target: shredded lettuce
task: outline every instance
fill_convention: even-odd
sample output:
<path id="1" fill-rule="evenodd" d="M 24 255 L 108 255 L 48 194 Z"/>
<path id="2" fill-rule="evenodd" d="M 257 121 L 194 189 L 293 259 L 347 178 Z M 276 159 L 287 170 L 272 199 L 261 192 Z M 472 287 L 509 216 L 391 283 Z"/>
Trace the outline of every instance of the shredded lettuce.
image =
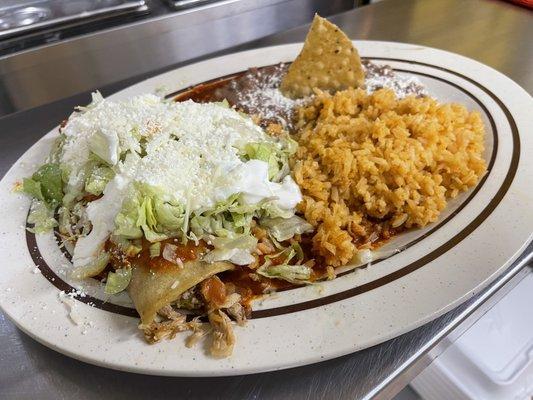
<path id="1" fill-rule="evenodd" d="M 252 219 L 260 208 L 262 204 L 248 205 L 243 202 L 239 194 L 234 194 L 224 201 L 218 203 L 210 210 L 198 213 L 194 213 L 190 221 L 190 230 L 194 233 L 196 237 L 202 237 L 208 235 L 212 235 L 222 237 L 230 237 L 236 235 L 245 235 L 249 233 L 251 223 Z"/>
<path id="2" fill-rule="evenodd" d="M 29 178 L 24 178 L 22 190 L 35 199 L 30 210 L 28 218 L 28 222 L 35 225 L 31 230 L 36 233 L 43 233 L 49 231 L 58 225 L 54 217 L 54 212 L 61 203 L 63 196 L 63 187 L 62 174 L 58 163 L 48 163 L 43 165 Z"/>
<path id="3" fill-rule="evenodd" d="M 265 277 L 272 278 L 281 279 L 289 282 L 295 284 L 306 284 L 310 283 L 311 272 L 311 268 L 305 265 L 297 265 L 282 264 L 278 265 L 264 265 L 260 267 L 255 272 Z"/>
<path id="4" fill-rule="evenodd" d="M 221 101 L 213 103 L 216 104 L 222 107 L 227 108 L 231 108 L 231 106 L 227 100 L 228 99 L 224 99 Z M 246 113 L 244 116 L 245 118 L 249 118 L 249 117 Z"/>
<path id="5" fill-rule="evenodd" d="M 96 166 L 90 173 L 87 178 L 85 184 L 85 191 L 89 193 L 94 195 L 98 195 L 102 194 L 107 184 L 114 176 L 114 171 L 110 168 L 106 166 Z"/>
<path id="6" fill-rule="evenodd" d="M 288 134 L 284 139 L 285 139 L 285 150 L 288 155 L 293 155 L 296 153 L 298 146 L 298 142 L 290 137 Z"/>
<path id="7" fill-rule="evenodd" d="M 44 196 L 41 189 L 41 183 L 30 178 L 25 178 L 24 177 L 22 190 L 27 194 L 34 198 L 39 200 L 44 201 Z"/>
<path id="8" fill-rule="evenodd" d="M 298 243 L 294 243 L 294 244 L 275 254 L 265 256 L 265 262 L 255 271 L 259 274 L 269 278 L 281 279 L 296 284 L 301 284 L 312 283 L 309 281 L 312 269 L 305 265 L 300 264 L 304 258 L 304 254 L 302 248 Z"/>
<path id="9" fill-rule="evenodd" d="M 119 156 L 119 152 L 118 137 L 112 135 L 108 135 L 98 129 L 88 140 L 90 150 L 108 164 L 113 166 L 118 160 Z"/>
<path id="10" fill-rule="evenodd" d="M 95 107 L 99 104 L 104 101 L 104 97 L 102 95 L 99 91 L 95 91 L 91 93 L 91 103 L 90 103 L 86 106 L 77 106 L 76 109 L 78 112 L 82 112 L 83 113 Z"/>
<path id="11" fill-rule="evenodd" d="M 274 182 L 280 182 L 284 177 L 290 173 L 289 162 L 289 157 L 295 153 L 298 146 L 297 142 L 292 139 L 287 134 L 287 136 L 279 138 L 279 141 L 251 143 L 247 143 L 241 150 L 243 158 L 247 160 L 260 160 L 268 163 L 268 171 L 269 179 Z"/>
<path id="12" fill-rule="evenodd" d="M 198 210 L 191 213 L 189 206 L 165 200 L 166 196 L 159 189 L 145 185 L 137 185 L 127 196 L 120 211 L 115 219 L 115 227 L 114 235 L 122 236 L 126 239 L 135 239 L 143 237 L 153 243 L 173 237 L 179 238 L 183 241 L 204 239 L 208 237 L 229 238 L 250 234 L 251 225 L 254 218 L 264 220 L 269 229 L 273 231 L 272 235 L 279 241 L 287 240 L 296 234 L 306 232 L 311 229 L 310 225 L 294 215 L 293 210 L 284 210 L 276 207 L 269 198 L 256 204 L 247 204 L 239 193 L 233 195 L 207 210 Z M 251 259 L 247 256 L 242 261 Z"/>
<path id="13" fill-rule="evenodd" d="M 249 234 L 253 218 L 262 219 L 289 218 L 294 216 L 294 211 L 282 209 L 275 205 L 274 198 L 264 200 L 256 204 L 247 204 L 239 193 L 233 195 L 209 209 L 196 210 L 192 213 L 189 204 L 177 204 L 168 200 L 168 195 L 158 188 L 143 184 L 136 184 L 133 191 L 124 202 L 121 211 L 115 219 L 115 235 L 121 235 L 128 239 L 145 237 L 152 242 L 156 242 L 173 237 L 179 238 L 184 242 L 191 239 L 196 241 L 208 237 L 232 238 L 236 236 Z M 282 180 L 290 171 L 287 158 L 296 150 L 295 142 L 288 137 L 277 141 L 254 143 L 245 143 L 240 149 L 243 158 L 250 160 L 255 159 L 266 161 L 269 165 L 269 175 L 272 180 Z M 291 228 L 285 225 L 278 227 L 279 233 L 278 237 L 283 236 L 289 238 L 295 234 L 288 236 Z M 291 222 L 297 226 L 292 228 L 296 232 L 305 230 L 309 227 Z M 249 260 L 249 256 L 240 261 Z"/>
<path id="14" fill-rule="evenodd" d="M 54 217 L 54 211 L 47 206 L 45 202 L 38 200 L 36 200 L 32 203 L 28 217 L 27 222 L 34 225 L 33 228 L 29 228 L 30 231 L 36 233 L 44 233 L 49 231 L 58 225 L 57 221 Z"/>
<path id="15" fill-rule="evenodd" d="M 260 221 L 260 225 L 266 228 L 269 232 L 276 240 L 281 242 L 289 239 L 298 234 L 308 233 L 313 231 L 313 226 L 302 218 L 294 215 L 289 218 L 264 218 Z"/>
<path id="16" fill-rule="evenodd" d="M 114 272 L 109 272 L 107 278 L 106 284 L 104 289 L 105 293 L 110 294 L 116 294 L 121 292 L 126 289 L 130 282 L 132 273 L 130 268 L 121 268 L 123 269 L 118 269 Z"/>
<path id="17" fill-rule="evenodd" d="M 59 161 L 65 139 L 65 135 L 60 131 L 58 136 L 54 141 L 52 145 L 52 148 L 49 155 L 48 160 L 51 163 L 59 163 Z"/>
<path id="18" fill-rule="evenodd" d="M 140 207 L 138 210 L 138 216 L 136 224 L 137 227 L 141 227 L 147 240 L 151 242 L 155 242 L 163 240 L 169 237 L 167 234 L 161 232 L 158 226 L 158 221 L 156 217 L 156 213 L 154 209 L 153 203 L 154 203 L 151 197 L 144 197 L 144 198 Z"/>
<path id="19" fill-rule="evenodd" d="M 303 261 L 304 257 L 304 253 L 302 247 L 299 245 L 301 244 L 294 242 L 296 243 L 292 243 L 290 247 L 294 252 L 294 256 L 296 257 L 296 261 L 297 263 L 301 263 Z"/>
<path id="20" fill-rule="evenodd" d="M 274 204 L 270 202 L 271 203 L 266 203 L 262 208 L 260 213 L 262 217 L 271 218 L 289 218 L 293 216 L 294 212 L 291 210 L 282 209 Z"/>
<path id="21" fill-rule="evenodd" d="M 156 188 L 151 188 L 145 185 L 139 186 L 129 194 L 123 203 L 121 211 L 117 215 L 115 219 L 115 229 L 114 234 L 122 236 L 128 239 L 132 239 L 144 237 L 151 242 L 157 242 L 172 237 L 183 236 L 183 230 L 186 219 L 186 214 L 183 206 L 162 200 L 162 196 Z"/>
<path id="22" fill-rule="evenodd" d="M 294 243 L 289 246 L 284 248 L 279 252 L 274 254 L 270 254 L 265 256 L 265 262 L 263 265 L 267 264 L 271 264 L 274 259 L 279 261 L 279 260 L 283 261 L 281 263 L 287 264 L 293 260 L 296 256 L 295 264 L 300 264 L 303 260 L 303 255 L 304 257 L 303 251 L 301 247 L 298 243 Z"/>
<path id="23" fill-rule="evenodd" d="M 37 199 L 42 201 L 51 208 L 54 209 L 60 204 L 63 196 L 63 184 L 61 171 L 58 164 L 54 163 L 48 163 L 43 165 L 33 174 L 31 178 L 25 178 L 23 181 L 23 191 L 29 195 Z"/>
<path id="24" fill-rule="evenodd" d="M 223 261 L 229 261 L 239 265 L 247 265 L 251 263 L 256 259 L 250 254 L 257 247 L 257 239 L 251 235 L 240 235 L 234 238 L 212 237 L 211 243 L 215 248 L 204 256 L 204 261 L 208 262 Z"/>
<path id="25" fill-rule="evenodd" d="M 114 235 L 121 236 L 127 239 L 133 239 L 142 238 L 143 234 L 142 229 L 137 224 L 139 217 L 139 209 L 141 206 L 138 196 L 129 196 L 123 201 L 122 209 L 115 218 L 115 228 Z"/>
<path id="26" fill-rule="evenodd" d="M 176 231 L 183 227 L 184 219 L 184 211 L 183 207 L 179 204 L 174 204 L 170 202 L 165 202 L 158 198 L 155 198 L 153 203 L 154 211 L 157 216 L 157 220 L 159 224 L 166 229 L 172 231 Z"/>

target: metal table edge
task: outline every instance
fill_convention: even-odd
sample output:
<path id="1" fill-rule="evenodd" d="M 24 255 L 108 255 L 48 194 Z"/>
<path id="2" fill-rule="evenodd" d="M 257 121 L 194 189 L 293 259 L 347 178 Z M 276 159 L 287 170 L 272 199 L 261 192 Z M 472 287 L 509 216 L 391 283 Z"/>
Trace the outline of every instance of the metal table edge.
<path id="1" fill-rule="evenodd" d="M 438 354 L 432 355 L 429 360 L 425 358 L 430 351 L 440 344 L 442 340 L 456 330 L 461 330 L 460 334 L 456 337 L 454 341 L 503 297 L 509 291 L 521 281 L 531 271 L 528 271 L 529 265 L 533 259 L 533 241 L 530 240 L 523 251 L 512 263 L 510 267 L 478 294 L 474 296 L 475 300 L 456 316 L 429 341 L 384 380 L 365 396 L 364 399 L 381 398 L 390 398 L 390 393 L 395 395 L 417 375 L 434 359 L 449 347 L 450 343 L 439 350 Z M 468 300 L 447 312 L 452 313 L 465 306 Z M 409 379 L 399 376 L 409 371 Z M 397 380 L 401 381 L 399 389 Z M 461 329 L 462 324 L 468 324 Z"/>

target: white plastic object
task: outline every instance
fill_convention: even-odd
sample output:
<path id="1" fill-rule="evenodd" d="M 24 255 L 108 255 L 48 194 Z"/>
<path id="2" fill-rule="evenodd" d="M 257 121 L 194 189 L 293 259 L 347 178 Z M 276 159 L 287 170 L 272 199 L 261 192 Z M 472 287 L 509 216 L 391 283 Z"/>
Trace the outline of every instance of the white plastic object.
<path id="1" fill-rule="evenodd" d="M 452 345 L 411 382 L 411 385 L 424 400 L 529 400 L 533 395 L 533 273 L 530 273 L 514 288 L 470 328 Z"/>

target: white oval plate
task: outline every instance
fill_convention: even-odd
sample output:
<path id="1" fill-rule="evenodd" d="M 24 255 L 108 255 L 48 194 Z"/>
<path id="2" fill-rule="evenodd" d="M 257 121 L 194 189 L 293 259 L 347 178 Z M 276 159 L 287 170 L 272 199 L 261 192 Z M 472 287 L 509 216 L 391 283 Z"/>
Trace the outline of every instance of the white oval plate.
<path id="1" fill-rule="evenodd" d="M 458 101 L 482 113 L 487 129 L 485 158 L 489 161 L 489 171 L 478 186 L 453 201 L 436 224 L 395 238 L 391 246 L 401 246 L 404 250 L 365 269 L 358 269 L 333 281 L 278 293 L 256 304 L 253 317 L 244 328 L 236 327 L 237 344 L 233 356 L 219 361 L 208 357 L 203 346 L 189 349 L 184 346 L 184 336 L 154 345 L 147 345 L 137 327 L 138 321 L 127 295 L 106 299 L 99 284 L 93 282 L 82 287 L 87 295 L 72 301 L 79 325 L 74 324 L 67 311 L 68 306 L 59 300 L 59 291 L 79 286 L 64 277 L 69 263 L 51 235 L 34 236 L 25 230 L 30 199 L 12 192 L 14 184 L 32 173 L 48 153 L 57 128 L 42 138 L 17 161 L 0 183 L 0 200 L 3 205 L 0 250 L 2 265 L 0 269 L 0 307 L 21 329 L 40 342 L 60 352 L 83 361 L 106 367 L 149 374 L 183 376 L 208 376 L 252 373 L 298 366 L 336 357 L 377 344 L 420 326 L 460 304 L 494 280 L 519 254 L 531 239 L 533 215 L 531 183 L 533 179 L 533 141 L 532 98 L 514 82 L 491 68 L 459 55 L 425 47 L 385 42 L 356 41 L 361 55 L 377 62 L 390 64 L 401 74 L 417 76 L 441 102 Z M 111 96 L 115 100 L 166 88 L 168 93 L 202 82 L 249 68 L 293 60 L 301 48 L 301 43 L 247 51 L 205 61 L 169 72 L 137 84 Z"/>

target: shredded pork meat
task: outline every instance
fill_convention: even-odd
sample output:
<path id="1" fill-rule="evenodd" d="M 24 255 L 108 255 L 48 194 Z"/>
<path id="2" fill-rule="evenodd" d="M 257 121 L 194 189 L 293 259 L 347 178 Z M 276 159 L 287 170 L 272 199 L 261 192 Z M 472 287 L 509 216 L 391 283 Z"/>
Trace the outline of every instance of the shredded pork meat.
<path id="1" fill-rule="evenodd" d="M 140 326 L 143 330 L 145 338 L 151 344 L 156 343 L 164 339 L 173 339 L 177 333 L 189 330 L 193 331 L 193 335 L 201 328 L 198 320 L 193 320 L 187 323 L 187 315 L 176 311 L 172 306 L 168 305 L 159 310 L 157 314 L 166 319 L 160 322 L 155 321 L 147 326 Z"/>
<path id="2" fill-rule="evenodd" d="M 191 335 L 186 339 L 186 346 L 191 347 L 210 334 L 211 340 L 209 351 L 213 357 L 222 358 L 232 355 L 235 342 L 235 336 L 233 330 L 233 326 L 230 316 L 236 321 L 237 325 L 242 326 L 246 321 L 246 310 L 240 302 L 242 297 L 232 289 L 232 285 L 226 285 L 215 275 L 203 281 L 199 286 L 199 291 L 203 305 L 207 313 L 209 324 L 202 323 L 199 316 L 187 322 L 187 315 L 177 310 L 174 306 L 168 305 L 160 309 L 158 313 L 161 320 L 153 322 L 147 326 L 141 326 L 146 340 L 150 343 L 155 343 L 165 339 L 173 339 L 177 333 L 185 331 L 192 331 Z M 186 293 L 190 296 L 194 293 L 192 289 Z"/>
<path id="3" fill-rule="evenodd" d="M 238 326 L 244 326 L 246 322 L 246 310 L 242 305 L 241 303 L 237 302 L 231 306 L 226 309 L 227 314 L 232 317 L 233 317 L 236 322 Z"/>
<path id="4" fill-rule="evenodd" d="M 201 283 L 201 292 L 204 298 L 208 312 L 208 318 L 213 330 L 212 335 L 212 340 L 210 348 L 210 353 L 213 357 L 222 358 L 231 356 L 235 342 L 235 337 L 231 320 L 223 309 L 229 314 L 239 316 L 236 318 L 238 325 L 243 325 L 246 319 L 244 309 L 240 303 L 241 297 L 238 293 L 228 293 L 228 288 L 216 275 L 207 279 Z"/>
<path id="5" fill-rule="evenodd" d="M 213 329 L 212 336 L 212 340 L 210 348 L 210 353 L 213 357 L 222 358 L 228 357 L 232 354 L 235 342 L 235 337 L 230 318 L 222 311 L 217 309 L 208 312 L 209 321 Z"/>

